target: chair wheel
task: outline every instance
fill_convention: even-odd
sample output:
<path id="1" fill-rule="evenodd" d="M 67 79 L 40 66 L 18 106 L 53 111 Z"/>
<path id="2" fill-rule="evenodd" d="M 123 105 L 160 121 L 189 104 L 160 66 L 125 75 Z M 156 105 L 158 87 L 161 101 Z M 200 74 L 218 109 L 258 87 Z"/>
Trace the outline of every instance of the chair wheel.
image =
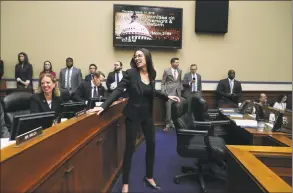
<path id="1" fill-rule="evenodd" d="M 174 177 L 174 182 L 175 184 L 179 184 L 180 182 L 180 180 L 175 178 Z"/>

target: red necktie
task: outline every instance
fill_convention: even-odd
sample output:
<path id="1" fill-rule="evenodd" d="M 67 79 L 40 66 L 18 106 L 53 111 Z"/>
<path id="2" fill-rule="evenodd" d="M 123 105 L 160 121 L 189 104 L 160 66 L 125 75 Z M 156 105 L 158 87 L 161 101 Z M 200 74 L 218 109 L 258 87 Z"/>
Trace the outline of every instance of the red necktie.
<path id="1" fill-rule="evenodd" d="M 176 70 L 174 70 L 174 79 L 176 80 L 177 79 L 176 74 Z"/>

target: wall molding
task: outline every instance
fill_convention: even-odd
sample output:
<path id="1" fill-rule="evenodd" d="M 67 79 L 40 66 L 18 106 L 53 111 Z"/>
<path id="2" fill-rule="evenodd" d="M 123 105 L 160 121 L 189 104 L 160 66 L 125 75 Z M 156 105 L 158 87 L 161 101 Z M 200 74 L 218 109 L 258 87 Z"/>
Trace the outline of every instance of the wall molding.
<path id="1" fill-rule="evenodd" d="M 292 91 L 292 82 L 279 82 L 255 81 L 241 81 L 243 91 L 260 91 L 258 90 L 265 91 Z M 205 91 L 211 91 L 216 90 L 218 83 L 218 81 L 208 80 L 204 80 L 206 81 L 202 81 L 202 90 Z M 13 79 L 4 79 L 2 80 L 6 80 L 7 89 L 8 88 L 16 88 L 16 81 Z M 161 80 L 156 80 L 156 89 L 159 90 L 161 89 Z M 38 84 L 38 79 L 33 79 L 33 88 L 37 88 Z M 106 88 L 105 80 L 103 83 L 104 87 Z"/>
<path id="2" fill-rule="evenodd" d="M 292 84 L 292 82 L 280 81 L 272 81 L 274 82 L 270 81 L 239 81 L 243 84 Z M 217 83 L 220 81 L 212 80 L 202 80 L 202 83 Z M 15 79 L 11 78 L 4 78 L 1 80 L 4 80 L 8 82 L 13 81 L 15 81 Z M 156 80 L 156 83 L 161 83 L 161 80 Z M 33 79 L 33 81 L 37 81 L 40 79 Z M 105 80 L 106 82 L 106 79 Z"/>

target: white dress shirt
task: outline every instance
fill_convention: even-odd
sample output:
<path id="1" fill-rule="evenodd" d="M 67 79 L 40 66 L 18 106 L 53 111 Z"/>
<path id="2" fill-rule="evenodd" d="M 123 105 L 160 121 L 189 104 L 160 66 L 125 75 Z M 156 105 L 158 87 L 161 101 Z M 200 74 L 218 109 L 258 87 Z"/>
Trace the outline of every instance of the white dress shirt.
<path id="1" fill-rule="evenodd" d="M 67 88 L 71 88 L 71 83 L 72 71 L 73 67 L 72 66 L 69 70 L 67 67 L 65 75 L 65 87 Z M 69 73 L 69 77 L 68 79 L 68 75 Z M 67 82 L 68 81 L 70 82 Z"/>
<path id="2" fill-rule="evenodd" d="M 228 78 L 229 83 L 230 87 L 230 93 L 232 94 L 233 93 L 234 83 L 234 79 L 232 80 Z"/>
<path id="3" fill-rule="evenodd" d="M 47 100 L 47 103 L 50 109 L 51 109 L 52 104 L 52 100 Z"/>
<path id="4" fill-rule="evenodd" d="M 173 76 L 176 81 L 178 77 L 178 70 L 173 68 L 171 68 L 171 71 Z M 176 77 L 174 77 L 174 72 L 176 72 Z"/>
<path id="5" fill-rule="evenodd" d="M 195 73 L 196 74 L 191 74 L 192 81 L 194 77 L 195 78 L 195 82 L 193 84 L 191 80 L 190 84 L 192 88 L 191 91 L 192 92 L 197 92 L 198 91 L 197 84 L 197 74 Z"/>
<path id="6" fill-rule="evenodd" d="M 97 95 L 98 97 L 98 88 L 93 82 L 93 80 L 91 80 L 91 89 L 92 87 L 91 92 L 91 98 L 93 98 L 94 94 L 94 89 L 96 86 Z"/>
<path id="7" fill-rule="evenodd" d="M 123 77 L 123 75 L 122 70 L 121 69 L 118 73 L 119 82 L 118 80 L 119 83 L 122 79 Z M 115 82 L 117 82 L 117 74 L 116 76 L 117 72 L 115 72 Z"/>
<path id="8" fill-rule="evenodd" d="M 274 106 L 272 107 L 280 110 L 286 110 L 286 103 L 281 103 L 275 102 Z"/>

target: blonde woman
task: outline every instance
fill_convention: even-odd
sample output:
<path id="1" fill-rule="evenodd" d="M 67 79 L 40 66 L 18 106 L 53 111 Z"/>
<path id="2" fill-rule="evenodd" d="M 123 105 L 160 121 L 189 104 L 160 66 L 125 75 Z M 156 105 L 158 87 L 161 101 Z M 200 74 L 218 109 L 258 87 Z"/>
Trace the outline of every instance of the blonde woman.
<path id="1" fill-rule="evenodd" d="M 60 91 L 58 87 L 56 79 L 50 74 L 46 73 L 48 74 L 42 74 L 39 80 L 39 86 L 35 94 L 31 97 L 30 102 L 30 109 L 31 113 L 38 113 L 42 112 L 55 111 L 57 117 L 61 113 L 61 109 L 60 105 L 62 102 L 60 96 Z"/>

